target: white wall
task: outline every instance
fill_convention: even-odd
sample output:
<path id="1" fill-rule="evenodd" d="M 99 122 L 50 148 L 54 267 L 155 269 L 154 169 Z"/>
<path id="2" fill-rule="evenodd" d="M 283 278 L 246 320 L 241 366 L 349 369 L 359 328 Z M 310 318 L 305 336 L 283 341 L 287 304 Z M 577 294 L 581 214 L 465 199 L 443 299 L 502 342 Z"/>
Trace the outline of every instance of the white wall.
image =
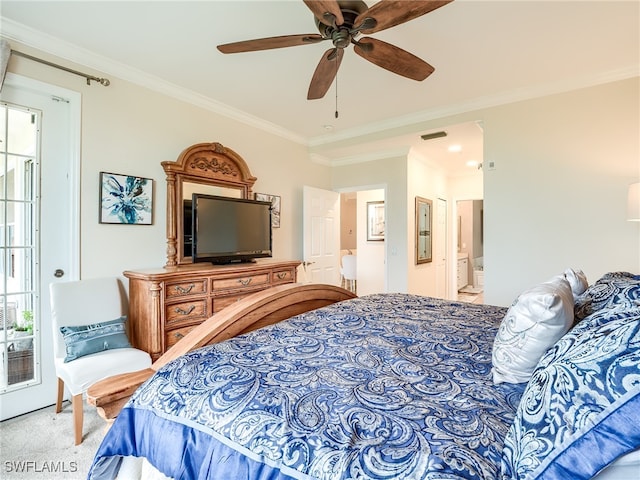
<path id="1" fill-rule="evenodd" d="M 640 77 L 630 79 L 428 121 L 414 127 L 418 131 L 442 128 L 452 124 L 481 120 L 484 126 L 484 165 L 482 175 L 448 179 L 446 197 L 452 207 L 460 199 L 484 199 L 484 228 L 485 302 L 508 306 L 521 291 L 570 267 L 583 269 L 592 283 L 607 271 L 622 270 L 640 273 L 640 223 L 626 221 L 626 192 L 629 184 L 640 180 Z M 404 259 L 389 257 L 389 262 L 405 263 L 406 291 L 415 283 L 408 267 L 413 248 L 409 224 L 410 212 L 403 213 L 408 227 L 397 237 L 405 242 Z M 390 160 L 377 164 L 376 178 L 400 188 L 404 180 L 396 177 L 403 162 Z M 335 174 L 347 167 L 334 168 L 333 185 L 347 186 L 370 174 L 369 163 L 348 166 L 347 180 Z M 455 208 L 450 208 L 450 252 L 456 252 L 453 226 L 457 213 Z M 407 186 L 406 209 L 412 209 L 411 196 Z M 397 266 L 393 274 L 402 275 L 403 268 Z M 450 280 L 455 285 L 454 269 L 450 269 Z M 495 169 L 487 168 L 490 161 L 494 163 Z"/>
<path id="2" fill-rule="evenodd" d="M 436 223 L 437 198 L 447 198 L 447 179 L 443 172 L 429 164 L 426 160 L 410 151 L 408 158 L 408 181 L 407 210 L 406 214 L 408 226 L 407 239 L 407 249 L 409 253 L 407 260 L 408 282 L 408 293 L 431 296 L 437 296 L 437 282 L 435 257 L 433 262 L 416 264 L 415 259 L 416 240 L 415 235 L 415 197 L 419 196 L 432 201 L 432 255 L 435 255 Z"/>
<path id="3" fill-rule="evenodd" d="M 367 202 L 380 201 L 385 201 L 385 193 L 384 189 L 357 191 L 357 228 L 359 233 L 357 244 L 357 293 L 359 296 L 373 293 L 387 292 L 385 281 L 385 241 L 367 241 Z"/>
<path id="4" fill-rule="evenodd" d="M 508 305 L 520 291 L 570 267 L 582 268 L 591 282 L 611 270 L 627 270 L 640 274 L 640 224 L 625 221 L 627 185 L 640 179 L 640 167 L 639 78 L 626 80 L 490 109 L 484 115 L 484 163 L 495 161 L 495 170 L 484 169 L 485 243 L 485 300 L 490 303 Z"/>
<path id="5" fill-rule="evenodd" d="M 386 270 L 386 291 L 407 291 L 407 226 L 406 208 L 407 188 L 406 184 L 407 174 L 407 158 L 397 157 L 357 164 L 346 165 L 332 168 L 332 188 L 337 191 L 367 190 L 382 187 L 385 191 L 385 209 L 386 219 L 385 246 L 387 259 Z"/>

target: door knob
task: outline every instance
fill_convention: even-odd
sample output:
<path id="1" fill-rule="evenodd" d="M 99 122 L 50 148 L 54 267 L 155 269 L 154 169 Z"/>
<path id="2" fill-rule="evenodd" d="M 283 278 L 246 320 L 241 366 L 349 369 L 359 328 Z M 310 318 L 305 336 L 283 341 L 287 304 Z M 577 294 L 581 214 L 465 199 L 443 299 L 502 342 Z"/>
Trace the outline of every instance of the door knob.
<path id="1" fill-rule="evenodd" d="M 54 275 L 56 278 L 60 278 L 64 276 L 64 271 L 61 269 L 56 269 L 54 273 Z"/>

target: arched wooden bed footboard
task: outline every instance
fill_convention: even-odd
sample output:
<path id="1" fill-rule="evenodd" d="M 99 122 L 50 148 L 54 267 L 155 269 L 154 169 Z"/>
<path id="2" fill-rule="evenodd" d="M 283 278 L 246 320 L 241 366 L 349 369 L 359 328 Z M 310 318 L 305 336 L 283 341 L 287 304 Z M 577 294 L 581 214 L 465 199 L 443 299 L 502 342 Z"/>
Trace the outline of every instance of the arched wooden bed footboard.
<path id="1" fill-rule="evenodd" d="M 356 297 L 352 292 L 336 286 L 323 284 L 286 284 L 255 293 L 222 310 L 194 328 L 153 363 L 149 369 L 109 377 L 91 386 L 87 392 L 88 402 L 96 407 L 100 415 L 107 421 L 113 421 L 135 390 L 160 368 L 172 360 L 194 349 L 210 344 L 219 342 L 264 326 L 273 324 L 299 314 L 341 301 Z"/>

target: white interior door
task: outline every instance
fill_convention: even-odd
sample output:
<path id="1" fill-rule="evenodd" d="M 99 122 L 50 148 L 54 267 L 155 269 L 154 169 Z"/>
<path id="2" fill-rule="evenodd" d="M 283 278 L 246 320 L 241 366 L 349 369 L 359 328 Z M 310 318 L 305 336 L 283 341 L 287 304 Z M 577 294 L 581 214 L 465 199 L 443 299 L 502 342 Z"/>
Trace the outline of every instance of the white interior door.
<path id="1" fill-rule="evenodd" d="M 447 230 L 448 226 L 447 221 L 448 216 L 447 209 L 447 201 L 439 197 L 436 202 L 436 207 L 435 246 L 435 255 L 434 255 L 436 271 L 436 296 L 439 298 L 448 298 L 447 255 Z"/>
<path id="2" fill-rule="evenodd" d="M 3 255 L 2 289 L 0 293 L 5 313 L 15 306 L 15 316 L 19 323 L 25 310 L 31 311 L 33 321 L 33 329 L 26 355 L 19 356 L 19 365 L 15 361 L 18 343 L 9 338 L 10 322 L 5 320 L 0 341 L 3 371 L 0 386 L 0 419 L 10 418 L 55 403 L 57 382 L 53 363 L 53 348 L 49 296 L 49 283 L 77 279 L 79 259 L 77 203 L 78 193 L 77 179 L 79 160 L 80 97 L 77 93 L 8 73 L 0 96 L 7 123 L 13 117 L 26 119 L 27 136 L 34 134 L 38 137 L 27 146 L 20 145 L 20 141 L 11 140 L 5 128 L 2 172 L 5 188 L 2 202 L 4 226 L 14 229 L 14 236 L 5 235 L 0 247 Z"/>
<path id="3" fill-rule="evenodd" d="M 303 251 L 305 279 L 305 283 L 320 283 L 336 285 L 340 285 L 339 255 L 340 251 L 340 204 L 338 192 L 319 189 L 314 187 L 303 186 L 303 226 L 304 244 Z"/>

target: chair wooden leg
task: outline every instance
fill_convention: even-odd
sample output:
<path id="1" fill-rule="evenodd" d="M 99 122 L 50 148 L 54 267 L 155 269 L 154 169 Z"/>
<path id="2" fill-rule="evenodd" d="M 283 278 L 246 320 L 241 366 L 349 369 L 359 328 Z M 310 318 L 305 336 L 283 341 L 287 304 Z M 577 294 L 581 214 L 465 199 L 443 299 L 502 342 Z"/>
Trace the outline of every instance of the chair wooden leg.
<path id="1" fill-rule="evenodd" d="M 62 379 L 58 378 L 57 381 L 57 395 L 56 408 L 55 412 L 60 413 L 62 409 L 62 404 L 64 389 L 64 383 Z"/>
<path id="2" fill-rule="evenodd" d="M 78 445 L 82 443 L 83 416 L 83 397 L 82 393 L 72 396 L 72 401 L 73 419 L 75 439 L 75 445 Z"/>

